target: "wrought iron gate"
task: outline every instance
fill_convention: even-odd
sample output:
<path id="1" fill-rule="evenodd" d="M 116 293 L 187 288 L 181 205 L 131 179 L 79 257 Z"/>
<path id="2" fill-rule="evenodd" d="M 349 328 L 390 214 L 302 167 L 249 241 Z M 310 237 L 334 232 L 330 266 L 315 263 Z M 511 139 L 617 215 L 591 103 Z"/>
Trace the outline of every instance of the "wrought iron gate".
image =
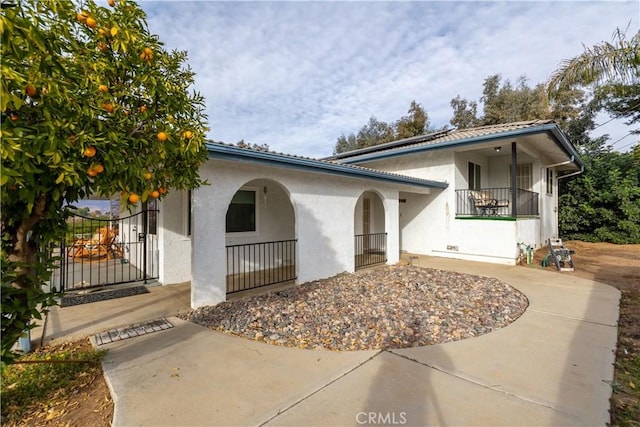
<path id="1" fill-rule="evenodd" d="M 52 256 L 59 257 L 59 262 L 50 279 L 50 286 L 60 291 L 68 291 L 142 281 L 158 278 L 157 218 L 158 210 L 148 209 L 127 217 L 115 219 L 101 219 L 75 214 L 68 220 L 69 228 L 65 239 L 52 249 Z"/>

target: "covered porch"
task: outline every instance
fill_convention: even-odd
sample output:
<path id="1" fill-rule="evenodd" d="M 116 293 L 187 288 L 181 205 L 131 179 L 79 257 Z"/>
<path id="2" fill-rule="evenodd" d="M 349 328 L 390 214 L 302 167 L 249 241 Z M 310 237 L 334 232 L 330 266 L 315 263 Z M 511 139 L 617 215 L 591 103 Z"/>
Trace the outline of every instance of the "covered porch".
<path id="1" fill-rule="evenodd" d="M 192 308 L 214 304 L 248 291 L 301 283 L 327 278 L 345 272 L 352 272 L 363 266 L 380 263 L 396 263 L 399 258 L 398 196 L 401 189 L 428 192 L 433 188 L 444 188 L 447 184 L 321 161 L 247 149 L 221 144 L 209 144 L 211 160 L 201 167 L 201 177 L 214 184 L 193 191 L 192 278 Z"/>

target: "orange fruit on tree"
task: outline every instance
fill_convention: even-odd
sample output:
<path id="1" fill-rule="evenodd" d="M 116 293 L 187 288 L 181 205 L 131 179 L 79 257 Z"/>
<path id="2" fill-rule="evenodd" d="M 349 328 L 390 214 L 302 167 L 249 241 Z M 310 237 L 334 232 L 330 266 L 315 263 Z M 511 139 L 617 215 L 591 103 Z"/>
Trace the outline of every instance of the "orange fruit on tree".
<path id="1" fill-rule="evenodd" d="M 104 166 L 101 164 L 97 164 L 92 168 L 99 174 L 103 172 L 104 172 Z"/>
<path id="2" fill-rule="evenodd" d="M 143 113 L 147 111 L 147 109 L 146 105 L 142 105 L 139 109 L 141 113 Z"/>
<path id="3" fill-rule="evenodd" d="M 96 148 L 94 146 L 90 146 L 86 148 L 85 148 L 83 152 L 84 156 L 90 158 L 95 156 L 97 151 L 96 152 Z"/>
<path id="4" fill-rule="evenodd" d="M 115 0 L 108 0 L 108 2 L 109 6 L 114 7 L 115 7 Z"/>
<path id="5" fill-rule="evenodd" d="M 77 20 L 82 22 L 86 21 L 89 15 L 88 14 L 86 11 L 83 11 L 77 14 Z"/>
<path id="6" fill-rule="evenodd" d="M 18 114 L 14 113 L 13 112 L 10 116 L 11 121 L 15 122 L 19 120 L 19 118 Z"/>
<path id="7" fill-rule="evenodd" d="M 97 176 L 98 173 L 95 168 L 92 167 L 87 170 L 87 175 L 91 177 L 93 177 Z"/>
<path id="8" fill-rule="evenodd" d="M 100 84 L 98 87 L 98 89 L 100 92 L 107 93 L 109 90 L 107 86 L 103 84 Z"/>
<path id="9" fill-rule="evenodd" d="M 193 135 L 194 134 L 190 131 L 188 130 L 183 133 L 185 139 L 191 139 Z"/>
<path id="10" fill-rule="evenodd" d="M 107 112 L 111 113 L 114 111 L 114 107 L 113 104 L 106 102 L 102 104 L 102 106 Z"/>
<path id="11" fill-rule="evenodd" d="M 30 84 L 26 86 L 25 91 L 28 96 L 33 98 L 34 97 L 35 97 L 37 93 L 37 89 L 32 85 L 30 85 Z"/>
<path id="12" fill-rule="evenodd" d="M 91 28 L 93 29 L 94 28 L 97 26 L 97 22 L 94 18 L 90 17 L 87 17 L 86 20 L 86 25 Z"/>
<path id="13" fill-rule="evenodd" d="M 131 193 L 128 198 L 128 201 L 131 203 L 137 203 L 140 199 L 138 195 L 137 194 Z"/>
<path id="14" fill-rule="evenodd" d="M 157 135 L 157 139 L 160 141 L 166 141 L 168 137 L 166 133 L 161 131 Z"/>
<path id="15" fill-rule="evenodd" d="M 152 173 L 150 172 L 146 172 L 144 175 L 145 179 L 147 180 L 151 180 L 152 178 Z"/>
<path id="16" fill-rule="evenodd" d="M 158 198 L 160 195 L 159 191 L 158 190 L 153 190 L 150 194 L 149 193 L 150 197 L 154 198 Z"/>
<path id="17" fill-rule="evenodd" d="M 164 187 L 160 187 L 158 190 L 160 194 L 165 194 L 167 193 L 167 189 Z"/>
<path id="18" fill-rule="evenodd" d="M 102 42 L 98 42 L 97 45 L 98 50 L 103 51 L 105 51 L 108 47 L 108 45 L 106 43 Z"/>

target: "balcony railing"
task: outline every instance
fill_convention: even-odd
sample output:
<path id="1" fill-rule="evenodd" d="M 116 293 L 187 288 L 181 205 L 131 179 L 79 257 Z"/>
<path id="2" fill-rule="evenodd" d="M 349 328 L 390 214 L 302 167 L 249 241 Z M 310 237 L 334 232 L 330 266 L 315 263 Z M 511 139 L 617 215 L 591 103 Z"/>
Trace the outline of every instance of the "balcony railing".
<path id="1" fill-rule="evenodd" d="M 355 267 L 356 269 L 367 266 L 387 262 L 386 249 L 386 243 L 387 233 L 374 233 L 372 234 L 365 234 L 355 235 Z"/>
<path id="2" fill-rule="evenodd" d="M 296 279 L 296 254 L 297 240 L 278 241 L 226 246 L 227 258 L 227 294 L 289 281 Z"/>
<path id="3" fill-rule="evenodd" d="M 456 190 L 456 217 L 513 217 L 513 204 L 511 187 L 500 187 L 498 188 L 486 188 L 475 190 Z M 539 216 L 539 194 L 531 191 L 521 189 L 517 189 L 515 201 L 516 213 L 516 217 L 533 216 Z"/>

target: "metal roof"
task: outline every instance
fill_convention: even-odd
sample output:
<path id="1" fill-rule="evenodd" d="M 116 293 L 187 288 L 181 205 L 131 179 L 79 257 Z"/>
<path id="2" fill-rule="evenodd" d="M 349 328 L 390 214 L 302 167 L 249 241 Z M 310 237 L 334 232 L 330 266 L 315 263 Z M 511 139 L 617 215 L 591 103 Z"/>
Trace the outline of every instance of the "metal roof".
<path id="1" fill-rule="evenodd" d="M 533 120 L 463 129 L 442 131 L 352 151 L 333 156 L 326 159 L 335 161 L 342 164 L 347 164 L 371 161 L 395 156 L 424 151 L 447 148 L 454 146 L 482 143 L 503 139 L 540 133 L 548 133 L 552 135 L 554 141 L 577 166 L 585 166 L 575 148 L 553 120 Z"/>
<path id="2" fill-rule="evenodd" d="M 393 183 L 426 188 L 436 188 L 443 189 L 448 187 L 448 183 L 423 179 L 376 170 L 363 167 L 316 159 L 268 151 L 262 151 L 216 142 L 207 142 L 206 146 L 209 152 L 209 157 L 215 159 L 250 162 L 264 164 L 270 166 L 301 170 L 313 172 L 390 182 Z"/>

